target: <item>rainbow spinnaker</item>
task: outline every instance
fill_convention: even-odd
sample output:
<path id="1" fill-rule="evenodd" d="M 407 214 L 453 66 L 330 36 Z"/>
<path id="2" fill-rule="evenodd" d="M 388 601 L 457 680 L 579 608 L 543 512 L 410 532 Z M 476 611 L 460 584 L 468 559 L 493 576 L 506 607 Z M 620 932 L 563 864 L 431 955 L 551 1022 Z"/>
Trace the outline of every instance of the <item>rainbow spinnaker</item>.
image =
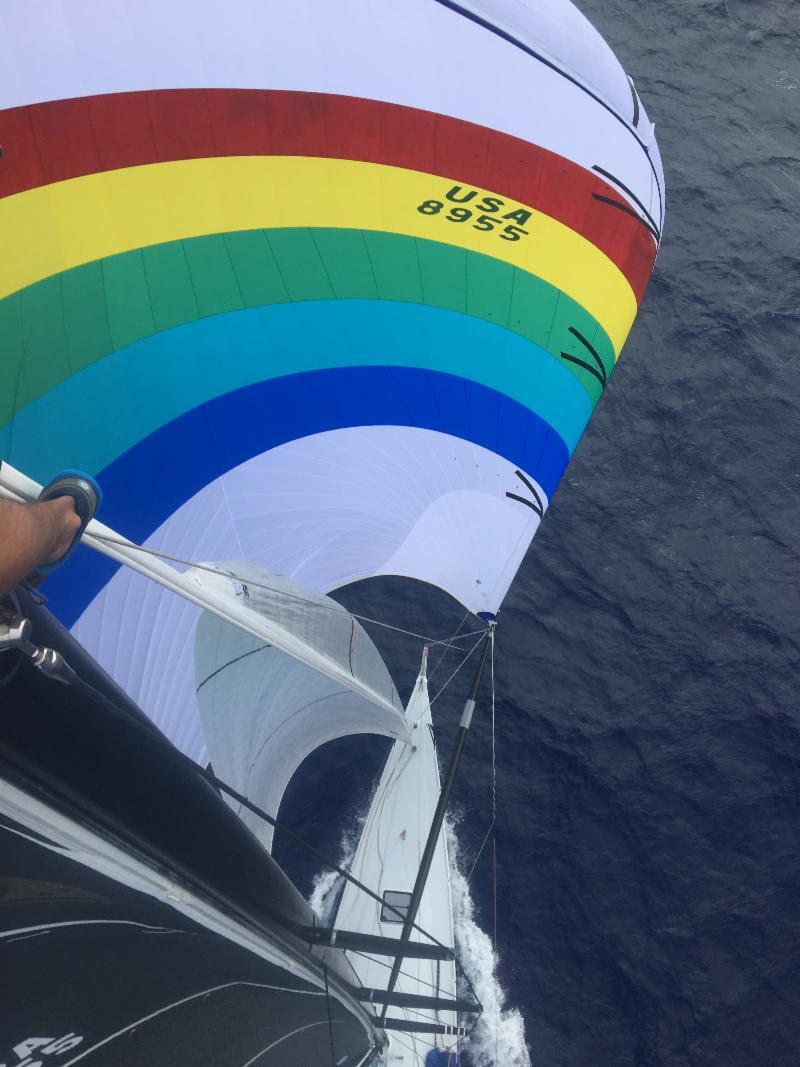
<path id="1" fill-rule="evenodd" d="M 190 560 L 243 559 L 324 593 L 373 574 L 399 574 L 435 583 L 478 614 L 495 615 L 614 367 L 637 312 L 655 258 L 663 217 L 663 174 L 652 130 L 632 83 L 595 30 L 566 0 L 526 4 L 429 0 L 256 3 L 251 0 L 7 0 L 0 8 L 5 57 L 0 72 L 0 456 L 40 482 L 67 465 L 94 473 L 104 487 L 103 521 L 136 541 Z M 192 607 L 84 550 L 47 584 L 54 610 L 184 749 L 202 749 L 194 703 Z"/>

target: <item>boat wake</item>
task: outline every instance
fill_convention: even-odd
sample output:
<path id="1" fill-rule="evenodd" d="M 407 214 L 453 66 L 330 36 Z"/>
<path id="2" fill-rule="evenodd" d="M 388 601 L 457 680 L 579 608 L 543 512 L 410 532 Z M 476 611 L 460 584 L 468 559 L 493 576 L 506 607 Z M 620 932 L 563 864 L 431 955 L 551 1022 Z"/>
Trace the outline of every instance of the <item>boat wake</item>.
<path id="1" fill-rule="evenodd" d="M 322 924 L 329 925 L 336 908 L 339 896 L 344 886 L 344 880 L 335 870 L 323 870 L 314 877 L 308 902 Z M 351 865 L 362 830 L 364 820 L 360 819 L 357 824 L 343 833 L 340 842 L 338 864 L 347 870 Z"/>
<path id="2" fill-rule="evenodd" d="M 474 905 L 466 879 L 460 870 L 458 841 L 452 824 L 448 824 L 447 829 L 451 869 L 451 887 L 454 928 L 458 960 L 483 1007 L 483 1012 L 468 1041 L 462 1045 L 464 1064 L 473 1067 L 494 1067 L 497 1063 L 510 1067 L 531 1067 L 530 1052 L 525 1039 L 523 1017 L 518 1009 L 506 1007 L 506 995 L 497 978 L 498 959 L 489 936 L 478 926 L 474 916 Z M 467 995 L 467 989 L 458 991 Z"/>
<path id="3" fill-rule="evenodd" d="M 520 1010 L 506 1006 L 506 994 L 498 981 L 497 972 L 499 962 L 490 938 L 477 924 L 474 914 L 474 905 L 466 879 L 460 870 L 458 841 L 453 825 L 447 823 L 447 837 L 451 868 L 451 885 L 454 931 L 459 962 L 483 1007 L 483 1012 L 468 1041 L 461 1045 L 464 1067 L 494 1067 L 497 1063 L 509 1067 L 531 1067 L 530 1052 L 525 1039 L 524 1023 Z M 336 872 L 328 870 L 318 873 L 314 879 L 308 902 L 321 922 L 329 924 L 345 882 Z M 338 863 L 347 870 L 352 862 L 364 823 L 363 817 L 341 836 Z M 468 988 L 458 990 L 461 995 L 469 996 Z"/>

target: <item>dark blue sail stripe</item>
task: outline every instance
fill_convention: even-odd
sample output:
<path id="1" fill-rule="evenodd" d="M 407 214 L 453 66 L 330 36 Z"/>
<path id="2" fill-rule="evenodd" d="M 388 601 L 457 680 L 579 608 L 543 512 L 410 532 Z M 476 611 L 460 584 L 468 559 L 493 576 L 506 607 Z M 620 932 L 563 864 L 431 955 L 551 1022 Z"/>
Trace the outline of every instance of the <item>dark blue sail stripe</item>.
<path id="1" fill-rule="evenodd" d="M 362 425 L 402 425 L 434 430 L 470 441 L 504 457 L 536 479 L 550 498 L 569 460 L 569 450 L 558 434 L 544 421 L 522 405 L 493 390 L 458 377 L 420 369 L 396 367 L 355 367 L 308 372 L 261 382 L 215 398 L 161 427 L 97 474 L 105 491 L 101 520 L 135 542 L 145 541 L 166 519 L 207 484 L 242 463 L 278 445 L 323 431 Z M 48 580 L 46 592 L 63 623 L 72 625 L 117 569 L 116 563 L 85 548 Z"/>

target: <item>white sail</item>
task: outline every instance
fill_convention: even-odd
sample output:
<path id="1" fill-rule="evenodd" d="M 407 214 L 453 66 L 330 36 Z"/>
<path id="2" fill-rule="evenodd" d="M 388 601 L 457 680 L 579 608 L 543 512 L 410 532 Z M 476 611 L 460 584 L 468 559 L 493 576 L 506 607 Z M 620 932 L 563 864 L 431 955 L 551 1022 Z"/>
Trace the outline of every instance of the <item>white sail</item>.
<path id="1" fill-rule="evenodd" d="M 440 792 L 439 770 L 433 734 L 425 658 L 405 714 L 413 740 L 413 747 L 394 744 L 371 805 L 351 868 L 352 874 L 397 907 L 413 889 Z M 447 846 L 444 826 L 440 834 L 415 923 L 450 949 L 454 944 Z M 403 922 L 371 898 L 360 892 L 352 883 L 346 883 L 335 920 L 336 927 L 399 939 Z M 456 991 L 455 963 L 442 961 L 405 959 L 395 988 L 398 992 L 453 998 Z M 456 1041 L 452 1036 L 416 1034 L 413 1050 L 408 1040 L 391 1042 L 391 1063 L 401 1067 L 422 1067 L 426 1053 L 436 1043 L 445 1049 Z M 385 988 L 388 975 L 386 960 L 350 953 L 351 962 L 362 983 L 369 988 Z M 391 1016 L 455 1026 L 457 1019 L 452 1011 L 394 1007 L 388 1010 Z M 413 929 L 410 940 L 430 944 L 429 940 Z"/>
<path id="2" fill-rule="evenodd" d="M 268 616 L 305 644 L 314 647 L 345 678 L 343 682 L 287 655 L 217 616 L 205 612 L 197 625 L 195 648 L 195 677 L 203 734 L 209 759 L 217 775 L 268 812 L 275 815 L 290 778 L 308 754 L 329 740 L 357 733 L 371 733 L 394 737 L 404 749 L 411 737 L 396 689 L 382 658 L 361 625 L 330 598 L 305 592 L 297 584 L 240 562 L 223 565 L 237 573 L 239 581 L 198 571 L 190 576 L 205 585 L 215 584 L 221 593 L 245 602 L 249 611 Z M 238 813 L 269 850 L 272 842 L 272 828 L 244 809 Z M 381 705 L 361 692 L 380 695 Z"/>
<path id="3" fill-rule="evenodd" d="M 88 524 L 83 542 L 150 579 L 163 588 L 212 613 L 260 641 L 266 642 L 347 690 L 382 709 L 394 726 L 390 736 L 404 736 L 403 708 L 384 665 L 374 666 L 375 657 L 368 652 L 369 638 L 346 610 L 335 602 L 285 578 L 242 563 L 200 565 L 182 573 L 129 542 L 95 519 Z M 15 500 L 35 500 L 43 488 L 4 461 L 0 467 L 0 494 Z M 229 577 L 230 572 L 251 577 L 249 587 Z"/>

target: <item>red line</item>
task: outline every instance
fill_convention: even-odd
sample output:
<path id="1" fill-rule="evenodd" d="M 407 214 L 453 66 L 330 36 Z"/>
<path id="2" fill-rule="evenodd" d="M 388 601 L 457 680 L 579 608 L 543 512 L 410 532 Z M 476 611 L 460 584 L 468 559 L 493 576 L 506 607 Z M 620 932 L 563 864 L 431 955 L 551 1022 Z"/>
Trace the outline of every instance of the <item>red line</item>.
<path id="1" fill-rule="evenodd" d="M 493 874 L 493 947 L 496 954 L 497 944 L 497 886 L 496 863 L 496 835 L 493 839 L 493 845 L 492 849 L 493 855 L 493 862 L 492 866 Z"/>
<path id="2" fill-rule="evenodd" d="M 217 156 L 276 154 L 350 159 L 402 167 L 458 180 L 463 186 L 489 190 L 554 217 L 585 237 L 618 265 L 641 300 L 657 251 L 652 237 L 641 223 L 595 199 L 593 195 L 618 196 L 601 177 L 556 154 L 522 140 L 471 123 L 404 106 L 344 96 L 272 90 L 194 89 L 121 93 L 54 101 L 0 111 L 0 143 L 5 151 L 0 163 L 0 198 L 42 185 L 102 171 L 154 163 Z M 432 182 L 432 195 L 439 191 Z"/>
<path id="3" fill-rule="evenodd" d="M 498 968 L 497 945 L 497 884 L 496 861 L 496 831 L 493 838 L 493 943 L 496 973 Z M 495 1029 L 495 1041 L 496 1047 L 495 1062 L 497 1063 L 498 1057 L 499 1035 L 499 975 L 495 973 L 496 990 L 495 1003 L 496 1010 Z"/>

